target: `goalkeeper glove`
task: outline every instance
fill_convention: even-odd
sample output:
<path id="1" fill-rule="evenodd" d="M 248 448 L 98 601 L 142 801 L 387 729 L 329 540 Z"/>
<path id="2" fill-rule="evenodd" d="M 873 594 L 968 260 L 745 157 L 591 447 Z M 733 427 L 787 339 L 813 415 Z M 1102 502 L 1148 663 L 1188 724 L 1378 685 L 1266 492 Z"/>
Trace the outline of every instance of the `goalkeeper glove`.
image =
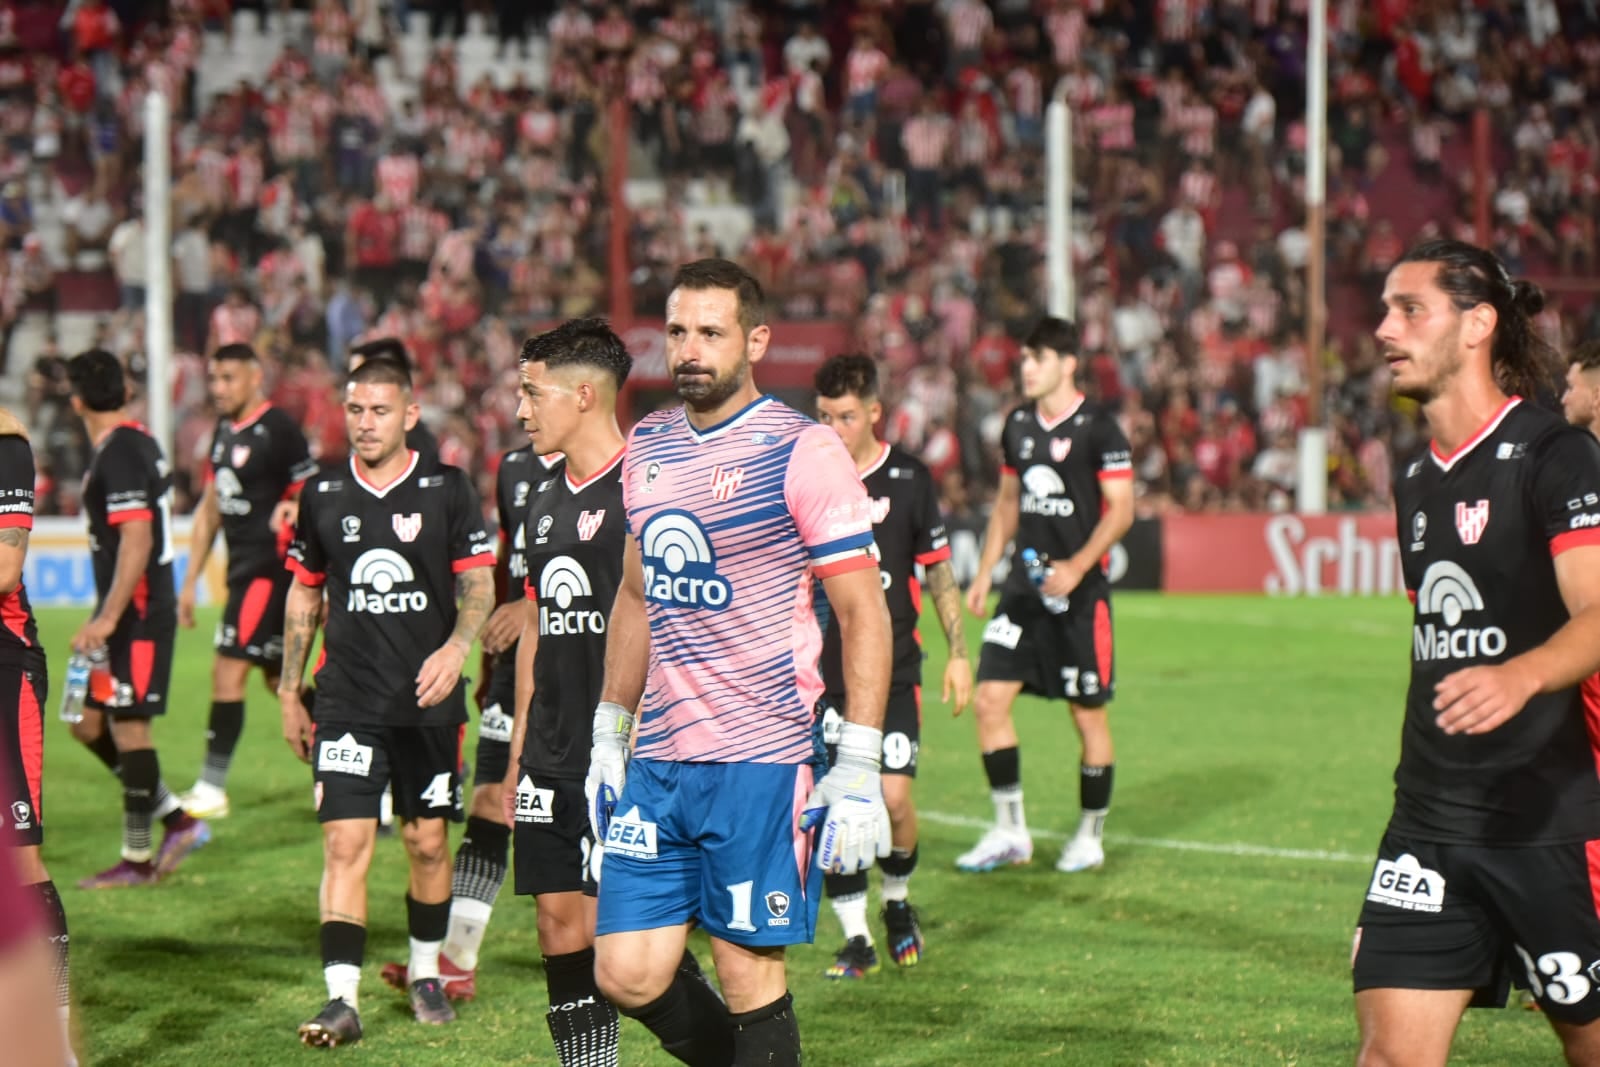
<path id="1" fill-rule="evenodd" d="M 594 715 L 589 768 L 584 784 L 590 827 L 597 844 L 603 845 L 610 818 L 624 785 L 630 752 L 629 740 L 634 723 L 634 715 L 618 704 L 602 701 L 597 707 Z"/>
<path id="2" fill-rule="evenodd" d="M 816 861 L 823 870 L 849 874 L 870 869 L 876 857 L 889 855 L 891 848 L 891 825 L 882 793 L 880 770 L 882 730 L 847 721 L 841 726 L 835 763 L 814 789 L 805 806 L 799 826 L 804 831 L 821 825 Z"/>

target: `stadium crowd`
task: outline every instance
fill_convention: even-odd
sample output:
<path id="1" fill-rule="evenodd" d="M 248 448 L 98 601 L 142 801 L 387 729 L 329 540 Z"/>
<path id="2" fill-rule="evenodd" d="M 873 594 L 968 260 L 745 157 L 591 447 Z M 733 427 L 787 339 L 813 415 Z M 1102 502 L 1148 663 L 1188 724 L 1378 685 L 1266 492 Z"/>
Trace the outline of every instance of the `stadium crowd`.
<path id="1" fill-rule="evenodd" d="M 0 314 L 8 346 L 20 317 L 105 302 L 98 339 L 141 368 L 144 233 L 137 175 L 145 90 L 166 87 L 174 104 L 174 268 L 180 490 L 195 487 L 213 423 L 205 402 L 203 353 L 225 342 L 253 341 L 275 367 L 273 399 L 299 420 L 322 457 L 344 448 L 335 384 L 351 341 L 398 335 L 417 360 L 425 413 L 448 461 L 468 467 L 492 500 L 492 458 L 515 441 L 515 348 L 534 325 L 618 307 L 656 315 L 674 264 L 724 253 L 751 265 L 785 320 L 843 320 L 886 371 L 890 437 L 927 460 L 958 523 L 992 487 L 1019 339 L 1043 311 L 1043 112 L 1056 86 L 1074 109 L 1074 259 L 1087 391 L 1117 409 L 1132 444 L 1141 510 L 1287 507 L 1295 478 L 1294 441 L 1308 408 L 1304 320 L 1305 0 L 1013 0 L 495 4 L 498 19 L 469 20 L 461 2 L 250 4 L 281 45 L 263 79 L 220 83 L 239 41 L 229 0 L 175 0 L 163 19 L 132 2 L 0 2 L 0 239 Z M 1494 133 L 1493 248 L 1516 272 L 1593 273 L 1600 138 L 1588 106 L 1600 95 L 1600 26 L 1582 3 L 1331 2 L 1329 255 L 1334 327 L 1325 354 L 1333 507 L 1385 506 L 1394 454 L 1419 441 L 1414 411 L 1391 399 L 1367 313 L 1378 279 L 1416 236 L 1472 236 L 1472 169 L 1462 165 L 1472 111 L 1488 108 Z M 84 459 L 57 346 L 47 341 L 27 373 L 42 468 L 40 511 L 72 513 Z M 628 208 L 626 277 L 610 262 L 607 113 L 619 98 L 631 114 L 630 176 L 659 192 Z M 1593 332 L 1600 309 L 1588 299 L 1557 304 L 1545 325 L 1568 341 Z M 494 66 L 464 59 L 486 26 L 499 33 Z M 417 64 L 400 43 L 424 14 L 429 42 Z M 1413 190 L 1431 190 L 1444 212 L 1417 213 Z"/>

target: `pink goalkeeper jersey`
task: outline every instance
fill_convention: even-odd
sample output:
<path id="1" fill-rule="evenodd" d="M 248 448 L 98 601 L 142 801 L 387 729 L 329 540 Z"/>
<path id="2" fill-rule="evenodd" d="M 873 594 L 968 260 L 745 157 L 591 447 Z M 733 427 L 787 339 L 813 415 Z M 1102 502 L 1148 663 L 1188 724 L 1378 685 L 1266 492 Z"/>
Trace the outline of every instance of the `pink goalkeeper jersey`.
<path id="1" fill-rule="evenodd" d="M 875 565 L 870 501 L 838 436 L 771 397 L 763 397 L 730 419 L 702 432 L 690 425 L 682 408 L 648 415 L 632 430 L 622 474 L 628 529 L 641 548 L 651 649 L 635 757 L 665 761 L 798 764 L 811 759 L 813 706 L 823 688 L 817 664 L 822 637 L 813 608 L 812 580 Z"/>

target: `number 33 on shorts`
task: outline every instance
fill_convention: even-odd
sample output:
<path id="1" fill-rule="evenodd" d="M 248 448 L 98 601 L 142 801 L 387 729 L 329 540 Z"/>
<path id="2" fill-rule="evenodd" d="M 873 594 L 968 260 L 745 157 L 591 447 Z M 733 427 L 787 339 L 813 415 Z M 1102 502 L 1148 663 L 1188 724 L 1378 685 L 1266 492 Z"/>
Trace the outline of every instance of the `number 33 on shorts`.
<path id="1" fill-rule="evenodd" d="M 1584 999 L 1593 989 L 1592 976 L 1584 971 L 1582 959 L 1574 953 L 1560 951 L 1545 953 L 1536 960 L 1520 945 L 1513 945 L 1525 968 L 1530 990 L 1536 999 L 1548 999 L 1557 1005 L 1573 1005 Z"/>

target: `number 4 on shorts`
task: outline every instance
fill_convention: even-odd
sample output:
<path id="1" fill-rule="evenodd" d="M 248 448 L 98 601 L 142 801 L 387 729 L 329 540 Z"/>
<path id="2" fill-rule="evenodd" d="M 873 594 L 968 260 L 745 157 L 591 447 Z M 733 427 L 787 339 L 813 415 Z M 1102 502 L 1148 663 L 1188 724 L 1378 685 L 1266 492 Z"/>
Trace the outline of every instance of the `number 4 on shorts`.
<path id="1" fill-rule="evenodd" d="M 420 794 L 422 799 L 428 802 L 429 807 L 447 807 L 451 805 L 452 799 L 450 784 L 451 774 L 447 772 L 442 772 L 434 777 L 428 787 Z"/>

